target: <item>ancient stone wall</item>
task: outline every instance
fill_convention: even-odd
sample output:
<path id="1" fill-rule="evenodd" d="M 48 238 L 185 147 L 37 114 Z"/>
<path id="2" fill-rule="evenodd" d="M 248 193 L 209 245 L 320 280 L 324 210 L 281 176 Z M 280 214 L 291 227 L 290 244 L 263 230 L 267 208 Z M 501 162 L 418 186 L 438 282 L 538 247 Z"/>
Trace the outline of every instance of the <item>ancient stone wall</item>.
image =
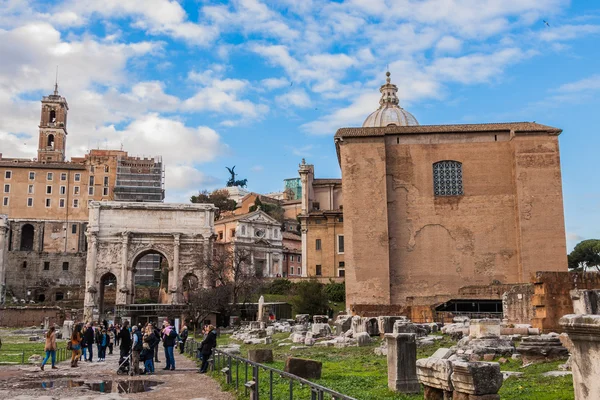
<path id="1" fill-rule="evenodd" d="M 534 289 L 534 293 L 531 300 L 532 304 L 535 309 L 535 314 L 531 322 L 532 326 L 539 329 L 544 332 L 562 332 L 563 329 L 559 323 L 561 317 L 568 314 L 573 314 L 573 307 L 570 292 L 573 289 L 600 289 L 600 273 L 596 272 L 537 272 L 532 278 Z"/>
<path id="2" fill-rule="evenodd" d="M 0 327 L 28 327 L 35 326 L 39 327 L 42 324 L 47 316 L 51 325 L 56 324 L 62 326 L 65 317 L 65 313 L 61 307 L 22 307 L 16 306 L 14 307 L 0 307 Z"/>
<path id="3" fill-rule="evenodd" d="M 390 304 L 407 305 L 410 297 L 413 305 L 424 305 L 417 299 L 433 296 L 466 298 L 465 292 L 459 296 L 462 287 L 498 287 L 497 294 L 486 290 L 472 292 L 473 298 L 500 299 L 505 285 L 528 282 L 531 273 L 542 268 L 549 271 L 567 271 L 559 154 L 557 129 L 535 125 L 522 127 L 523 131 L 515 132 L 518 124 L 506 124 L 502 131 L 483 124 L 480 131 L 474 131 L 473 126 L 456 126 L 450 128 L 421 126 L 409 132 L 412 127 L 341 129 L 336 136 L 343 179 L 345 225 L 347 274 L 347 303 L 350 308 L 363 308 L 364 304 Z M 434 196 L 433 164 L 445 160 L 459 161 L 462 166 L 462 195 Z"/>
<path id="4" fill-rule="evenodd" d="M 390 305 L 390 268 L 386 176 L 386 151 L 384 142 L 379 138 L 359 138 L 340 146 L 340 153 L 342 169 L 344 206 L 344 232 L 346 244 L 345 259 L 352 262 L 351 268 L 346 267 L 346 283 L 347 307 L 358 313 L 358 308 L 365 305 L 365 314 L 371 311 L 367 305 Z M 383 310 L 376 315 L 398 315 Z"/>
<path id="5" fill-rule="evenodd" d="M 503 295 L 503 316 L 509 323 L 516 324 L 529 324 L 535 316 L 535 308 L 532 303 L 532 299 L 534 292 L 534 288 L 533 284 L 518 284 L 520 285 L 515 285 Z"/>

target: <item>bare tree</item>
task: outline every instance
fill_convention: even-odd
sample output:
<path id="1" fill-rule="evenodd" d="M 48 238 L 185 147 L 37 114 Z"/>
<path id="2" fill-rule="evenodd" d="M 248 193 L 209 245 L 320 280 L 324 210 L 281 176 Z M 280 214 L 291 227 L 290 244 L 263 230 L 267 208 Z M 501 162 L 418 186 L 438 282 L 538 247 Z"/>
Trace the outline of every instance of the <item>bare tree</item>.
<path id="1" fill-rule="evenodd" d="M 212 258 L 204 262 L 205 278 L 203 287 L 191 288 L 188 293 L 188 300 L 189 314 L 199 323 L 212 313 L 236 314 L 238 310 L 238 303 L 244 303 L 250 300 L 263 284 L 263 278 L 262 271 L 257 271 L 252 265 L 252 256 L 248 249 L 238 247 L 234 248 L 230 245 L 215 244 L 215 250 Z"/>

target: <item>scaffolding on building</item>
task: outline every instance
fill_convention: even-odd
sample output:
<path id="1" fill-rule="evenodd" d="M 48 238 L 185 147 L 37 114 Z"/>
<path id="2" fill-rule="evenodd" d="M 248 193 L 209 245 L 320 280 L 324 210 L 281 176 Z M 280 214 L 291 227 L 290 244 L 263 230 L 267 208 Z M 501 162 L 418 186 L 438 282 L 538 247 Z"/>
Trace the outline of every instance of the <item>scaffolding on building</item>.
<path id="1" fill-rule="evenodd" d="M 162 202 L 164 199 L 164 168 L 161 156 L 150 158 L 119 157 L 117 160 L 117 170 L 116 183 L 114 191 L 114 197 L 116 201 L 149 202 Z"/>

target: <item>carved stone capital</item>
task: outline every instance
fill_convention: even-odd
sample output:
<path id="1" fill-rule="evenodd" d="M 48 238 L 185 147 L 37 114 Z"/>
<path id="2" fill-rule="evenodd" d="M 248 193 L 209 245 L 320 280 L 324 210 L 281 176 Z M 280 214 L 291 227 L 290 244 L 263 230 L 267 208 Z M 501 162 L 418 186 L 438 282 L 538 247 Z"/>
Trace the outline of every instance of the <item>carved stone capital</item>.
<path id="1" fill-rule="evenodd" d="M 98 289 L 94 286 L 90 286 L 87 288 L 87 292 L 94 294 L 98 292 Z"/>
<path id="2" fill-rule="evenodd" d="M 119 292 L 127 294 L 129 293 L 129 289 L 125 286 L 121 286 L 119 289 Z"/>

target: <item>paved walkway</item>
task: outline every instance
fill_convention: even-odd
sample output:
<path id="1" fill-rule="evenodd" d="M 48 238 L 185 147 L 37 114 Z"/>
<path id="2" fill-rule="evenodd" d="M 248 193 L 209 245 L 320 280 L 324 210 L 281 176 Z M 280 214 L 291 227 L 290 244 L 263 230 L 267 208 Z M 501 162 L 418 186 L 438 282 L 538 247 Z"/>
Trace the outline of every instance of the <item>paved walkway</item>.
<path id="1" fill-rule="evenodd" d="M 156 371 L 155 375 L 128 376 L 116 374 L 118 363 L 118 354 L 107 355 L 105 362 L 80 362 L 78 368 L 70 368 L 70 361 L 59 363 L 58 369 L 52 370 L 47 363 L 44 371 L 32 366 L 16 366 L 0 367 L 0 399 L 13 400 L 27 400 L 34 399 L 43 400 L 66 399 L 89 400 L 145 399 L 210 400 L 234 400 L 230 393 L 222 392 L 216 382 L 207 376 L 196 373 L 197 369 L 194 362 L 176 353 L 176 371 L 164 371 L 164 354 L 160 363 L 155 363 Z M 131 381 L 156 381 L 161 383 L 142 393 L 121 393 L 136 384 Z M 90 386 L 101 387 L 107 395 L 90 390 Z M 137 385 L 144 386 L 141 382 Z"/>

